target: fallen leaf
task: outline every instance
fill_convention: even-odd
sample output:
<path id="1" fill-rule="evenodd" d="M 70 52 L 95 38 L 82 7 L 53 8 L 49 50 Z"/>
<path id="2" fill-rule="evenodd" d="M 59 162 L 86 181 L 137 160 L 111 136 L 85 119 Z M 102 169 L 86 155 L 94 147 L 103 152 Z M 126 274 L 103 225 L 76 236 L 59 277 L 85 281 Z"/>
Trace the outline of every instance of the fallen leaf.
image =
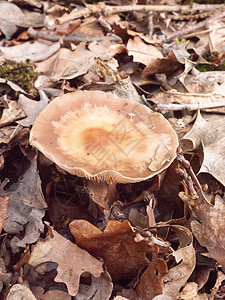
<path id="1" fill-rule="evenodd" d="M 141 276 L 139 280 L 139 283 L 136 288 L 137 295 L 143 300 L 149 300 L 153 299 L 155 295 L 161 294 L 163 291 L 163 281 L 164 277 L 168 272 L 168 270 L 166 262 L 162 259 L 156 259 L 152 261 L 148 267 Z"/>
<path id="2" fill-rule="evenodd" d="M 10 289 L 10 290 L 6 298 L 6 300 L 16 300 L 20 299 L 27 300 L 37 300 L 37 299 L 33 294 L 29 288 L 24 285 L 20 284 L 14 284 Z"/>
<path id="3" fill-rule="evenodd" d="M 151 65 L 155 63 L 157 59 L 164 58 L 162 54 L 156 47 L 149 44 L 146 44 L 139 36 L 135 36 L 134 39 L 129 39 L 127 45 L 128 55 L 133 56 L 133 61 L 141 63 L 147 66 L 150 64 L 152 64 Z"/>
<path id="4" fill-rule="evenodd" d="M 164 283 L 163 294 L 170 296 L 175 300 L 182 286 L 184 286 L 188 279 L 192 273 L 195 267 L 196 260 L 195 255 L 195 250 L 193 246 L 193 239 L 191 231 L 187 228 L 183 226 L 177 225 L 171 225 L 172 230 L 174 230 L 179 238 L 180 247 L 175 251 L 173 251 L 172 256 L 174 256 L 177 265 L 170 268 L 168 273 L 163 279 Z"/>
<path id="5" fill-rule="evenodd" d="M 34 42 L 28 42 L 18 45 L 11 47 L 0 47 L 0 51 L 1 55 L 4 59 L 7 59 L 12 60 L 18 62 L 25 62 L 26 60 L 30 60 L 34 62 L 41 61 L 42 61 L 46 59 L 52 55 L 60 49 L 60 43 L 58 42 L 54 44 L 50 45 L 36 41 Z"/>
<path id="6" fill-rule="evenodd" d="M 46 292 L 45 291 L 43 288 L 39 287 L 32 287 L 31 290 L 35 297 L 39 300 L 71 300 L 71 296 L 65 291 L 57 289 L 53 290 L 50 290 Z"/>
<path id="7" fill-rule="evenodd" d="M 179 294 L 179 299 L 190 300 L 209 300 L 208 295 L 201 293 L 203 294 L 198 293 L 198 285 L 194 282 L 188 282 L 183 289 Z"/>
<path id="8" fill-rule="evenodd" d="M 149 262 L 146 257 L 146 252 L 151 250 L 144 241 L 136 242 L 134 239 L 136 234 L 127 220 L 122 223 L 115 221 L 108 221 L 104 232 L 85 220 L 75 220 L 69 224 L 71 232 L 75 238 L 77 245 L 86 250 L 93 255 L 102 257 L 109 273 L 112 277 L 114 281 L 127 280 L 133 279 L 141 268 L 149 264 Z"/>
<path id="9" fill-rule="evenodd" d="M 225 237 L 223 233 L 225 229 L 224 228 L 224 219 L 225 207 L 224 200 L 218 195 L 216 195 L 215 199 L 215 203 L 212 207 L 208 202 L 204 201 L 191 213 L 198 219 L 191 221 L 191 227 L 192 231 L 196 238 L 202 246 L 207 248 L 208 253 L 204 254 L 214 259 L 220 264 L 222 265 L 222 269 L 225 270 L 225 258 L 224 254 L 225 248 Z"/>
<path id="10" fill-rule="evenodd" d="M 9 203 L 9 197 L 7 196 L 1 197 L 0 195 L 0 213 L 1 211 L 0 218 L 0 234 L 1 232 L 5 222 L 6 221 L 8 217 L 7 215 Z"/>
<path id="11" fill-rule="evenodd" d="M 21 106 L 17 101 L 13 101 L 9 100 L 7 101 L 8 105 L 8 108 L 4 108 L 1 119 L 0 120 L 0 127 L 7 125 L 16 121 L 24 117 L 25 115 L 22 110 Z"/>
<path id="12" fill-rule="evenodd" d="M 49 103 L 49 99 L 43 90 L 39 90 L 40 99 L 39 101 L 35 101 L 30 99 L 22 94 L 20 94 L 18 103 L 22 106 L 23 110 L 27 116 L 27 117 L 22 120 L 16 122 L 19 124 L 25 127 L 27 127 L 33 124 L 36 118 L 40 113 L 47 105 Z"/>
<path id="13" fill-rule="evenodd" d="M 106 271 L 105 271 L 97 278 L 93 276 L 91 278 L 91 285 L 88 285 L 80 284 L 79 291 L 77 295 L 76 296 L 76 300 L 85 300 L 89 299 L 96 300 L 102 299 L 101 300 L 109 300 L 112 293 L 113 288 L 113 284 L 110 276 L 108 272 Z"/>
<path id="14" fill-rule="evenodd" d="M 10 284 L 12 278 L 12 274 L 11 273 L 7 273 L 6 267 L 5 264 L 5 260 L 4 262 L 5 256 L 4 259 L 1 257 L 0 258 L 0 292 L 2 291 L 3 285 L 3 284 L 8 285 Z"/>
<path id="15" fill-rule="evenodd" d="M 224 153 L 225 129 L 224 116 L 220 116 L 218 119 L 211 121 L 206 121 L 201 115 L 199 111 L 195 122 L 191 130 L 183 137 L 182 142 L 182 146 L 185 151 L 190 151 L 197 148 L 202 142 L 204 158 L 199 172 L 200 173 L 204 172 L 209 173 L 213 176 L 225 186 L 225 172 L 224 174 L 223 169 L 225 162 L 225 151 Z"/>
<path id="16" fill-rule="evenodd" d="M 112 43 L 107 37 L 103 42 L 93 42 L 89 44 L 88 48 L 86 47 L 86 43 L 82 42 L 77 46 L 75 52 L 65 48 L 60 49 L 55 55 L 51 57 L 47 60 L 41 63 L 37 64 L 37 72 L 45 72 L 51 77 L 53 81 L 57 81 L 60 79 L 70 79 L 75 78 L 84 74 L 95 64 L 94 58 L 101 57 L 101 59 L 108 60 L 112 58 L 115 52 L 113 45 L 116 43 Z"/>
<path id="17" fill-rule="evenodd" d="M 103 263 L 99 261 L 93 257 L 87 252 L 63 237 L 54 230 L 49 226 L 49 234 L 45 241 L 39 240 L 31 253 L 30 259 L 28 263 L 34 267 L 35 267 L 44 262 L 50 261 L 55 262 L 59 265 L 57 269 L 58 273 L 54 280 L 57 282 L 63 282 L 67 285 L 68 291 L 71 296 L 75 296 L 78 292 L 79 288 L 79 283 L 80 277 L 83 273 L 88 272 L 92 274 L 96 277 L 99 277 L 103 271 L 102 268 Z"/>
<path id="18" fill-rule="evenodd" d="M 20 239 L 15 235 L 11 241 L 11 245 L 15 253 L 18 247 L 25 247 L 25 245 L 29 243 L 33 243 L 37 241 L 41 232 L 43 232 L 44 226 L 42 222 L 42 218 L 44 217 L 45 213 L 44 209 L 47 207 L 41 189 L 41 182 L 37 170 L 37 164 L 36 160 L 33 160 L 30 165 L 30 166 L 24 175 L 22 180 L 20 182 L 12 184 L 9 189 L 4 192 L 10 199 L 8 211 L 8 218 L 4 225 L 4 230 L 11 234 L 18 234 L 25 229 L 24 237 Z"/>

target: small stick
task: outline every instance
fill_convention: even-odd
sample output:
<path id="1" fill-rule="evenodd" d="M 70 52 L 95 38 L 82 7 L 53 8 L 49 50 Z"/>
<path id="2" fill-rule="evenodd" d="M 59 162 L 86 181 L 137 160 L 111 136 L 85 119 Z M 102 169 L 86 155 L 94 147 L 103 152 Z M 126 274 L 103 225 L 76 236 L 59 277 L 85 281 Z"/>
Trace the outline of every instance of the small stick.
<path id="1" fill-rule="evenodd" d="M 216 108 L 225 107 L 225 101 L 221 102 L 205 103 L 187 104 L 177 104 L 173 103 L 169 104 L 154 104 L 154 110 L 159 111 L 172 111 L 187 110 L 191 111 L 201 109 L 212 109 Z"/>
<path id="2" fill-rule="evenodd" d="M 189 161 L 185 159 L 181 148 L 178 148 L 177 160 L 179 161 L 187 172 L 190 177 L 197 188 L 197 193 L 200 199 L 205 201 L 209 204 L 212 205 L 206 198 L 203 191 L 202 187 L 199 182 L 191 166 Z"/>
<path id="3" fill-rule="evenodd" d="M 32 28 L 29 28 L 27 33 L 28 33 L 29 36 L 36 39 L 41 39 L 50 41 L 54 42 L 58 42 L 59 41 L 63 43 L 64 42 L 72 42 L 77 43 L 75 42 L 80 42 L 84 41 L 85 42 L 102 41 L 106 38 L 108 37 L 111 41 L 120 42 L 122 41 L 121 38 L 115 35 L 103 36 L 98 36 L 94 37 L 88 36 L 79 36 L 75 35 L 63 36 L 59 36 L 52 34 L 48 34 L 41 32 L 36 31 Z"/>
<path id="4" fill-rule="evenodd" d="M 171 34 L 167 36 L 166 41 L 168 42 L 173 40 L 177 38 L 183 37 L 193 32 L 197 33 L 196 32 L 196 31 L 205 27 L 210 23 L 220 20 L 225 17 L 225 11 L 222 11 L 224 12 L 218 14 L 218 13 L 206 19 L 205 20 L 198 23 L 192 26 L 190 26 L 181 30 Z"/>
<path id="5" fill-rule="evenodd" d="M 117 13 L 126 12 L 134 12 L 132 11 L 141 12 L 147 12 L 151 11 L 160 12 L 180 12 L 185 13 L 189 12 L 192 13 L 196 11 L 200 12 L 205 11 L 209 11 L 213 10 L 220 9 L 220 10 L 224 8 L 224 4 L 214 4 L 216 5 L 208 4 L 210 5 L 204 4 L 200 4 L 194 3 L 191 5 L 131 5 L 115 6 L 111 6 L 107 5 L 103 2 L 100 2 L 96 5 L 89 5 L 85 8 L 70 14 L 63 16 L 57 19 L 57 23 L 61 24 L 62 23 L 83 17 L 87 17 L 93 14 L 98 14 L 109 15 Z"/>

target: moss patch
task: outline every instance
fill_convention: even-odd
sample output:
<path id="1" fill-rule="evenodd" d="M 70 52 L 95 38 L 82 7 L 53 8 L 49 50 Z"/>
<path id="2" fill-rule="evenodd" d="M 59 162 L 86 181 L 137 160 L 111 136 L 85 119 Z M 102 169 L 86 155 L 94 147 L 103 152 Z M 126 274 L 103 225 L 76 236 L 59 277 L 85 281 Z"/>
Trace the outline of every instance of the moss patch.
<path id="1" fill-rule="evenodd" d="M 5 60 L 0 66 L 0 78 L 3 78 L 9 80 L 18 85 L 26 91 L 28 92 L 33 88 L 35 80 L 37 79 L 38 75 L 38 73 L 34 71 L 33 65 L 29 62 L 30 61 L 17 63 L 17 62 L 10 60 Z"/>

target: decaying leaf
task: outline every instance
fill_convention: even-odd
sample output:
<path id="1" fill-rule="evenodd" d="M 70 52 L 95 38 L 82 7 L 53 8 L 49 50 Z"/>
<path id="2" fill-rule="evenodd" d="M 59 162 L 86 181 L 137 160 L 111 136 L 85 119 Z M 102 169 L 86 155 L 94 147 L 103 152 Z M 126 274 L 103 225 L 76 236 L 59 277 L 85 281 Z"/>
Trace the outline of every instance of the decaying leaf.
<path id="1" fill-rule="evenodd" d="M 37 172 L 37 164 L 36 160 L 33 160 L 30 166 L 24 175 L 22 180 L 20 182 L 12 184 L 8 190 L 5 193 L 10 199 L 8 211 L 8 218 L 4 225 L 4 230 L 9 233 L 14 234 L 19 234 L 25 228 L 25 232 L 24 236 L 21 240 L 15 235 L 11 241 L 11 245 L 14 252 L 17 251 L 17 247 L 24 247 L 28 243 L 32 243 L 36 242 L 39 237 L 41 231 L 43 233 L 44 226 L 42 222 L 42 218 L 44 217 L 45 213 L 44 209 L 47 207 L 41 189 L 41 182 L 39 176 Z"/>
<path id="2" fill-rule="evenodd" d="M 196 260 L 195 255 L 195 251 L 193 245 L 193 239 L 191 231 L 185 227 L 177 225 L 171 225 L 171 229 L 175 231 L 179 238 L 180 248 L 179 248 L 171 254 L 174 256 L 177 265 L 170 268 L 168 274 L 163 278 L 164 283 L 163 294 L 170 296 L 176 299 L 178 293 L 181 288 L 185 284 L 192 273 L 195 267 Z"/>
<path id="3" fill-rule="evenodd" d="M 10 284 L 10 283 L 12 276 L 9 272 L 8 274 L 5 266 L 5 264 L 4 260 L 1 256 L 0 261 L 0 293 L 3 287 L 3 284 L 7 285 Z"/>
<path id="4" fill-rule="evenodd" d="M 225 186 L 225 173 L 223 169 L 225 162 L 225 151 L 224 147 L 225 137 L 225 117 L 221 116 L 216 120 L 210 121 L 206 121 L 201 115 L 199 111 L 196 120 L 191 130 L 184 136 L 182 140 L 184 149 L 189 151 L 195 149 L 202 143 L 203 149 L 204 159 L 199 172 L 200 173 L 204 172 L 209 173 L 215 177 L 219 181 Z"/>
<path id="5" fill-rule="evenodd" d="M 50 261 L 55 262 L 59 265 L 57 269 L 58 273 L 54 280 L 57 282 L 63 282 L 67 285 L 68 291 L 70 295 L 74 296 L 78 293 L 80 276 L 85 272 L 88 272 L 92 274 L 96 277 L 99 277 L 103 271 L 102 266 L 104 264 L 93 257 L 87 252 L 63 237 L 54 230 L 49 226 L 49 234 L 47 238 L 43 241 L 39 240 L 37 244 L 34 248 L 32 252 L 30 257 L 29 264 L 35 267 L 44 262 Z"/>
<path id="6" fill-rule="evenodd" d="M 198 291 L 199 290 L 198 285 L 194 282 L 188 282 L 183 289 L 179 294 L 179 299 L 190 300 L 209 300 L 208 295 L 204 294 L 199 294 Z"/>
<path id="7" fill-rule="evenodd" d="M 11 288 L 6 298 L 6 300 L 16 300 L 20 299 L 27 300 L 37 300 L 37 299 L 33 294 L 29 288 L 24 285 L 20 284 L 14 284 Z"/>
<path id="8" fill-rule="evenodd" d="M 102 300 L 109 300 L 112 293 L 113 288 L 113 284 L 110 276 L 108 272 L 104 271 L 105 272 L 100 275 L 101 276 L 96 278 L 92 274 L 91 281 L 91 285 L 88 285 L 80 284 L 79 291 L 77 295 L 76 296 L 76 300 L 85 300 L 90 299 L 97 300 L 101 299 Z"/>
<path id="9" fill-rule="evenodd" d="M 140 277 L 140 281 L 137 287 L 136 288 L 137 295 L 143 300 L 151 300 L 155 296 L 162 293 L 163 291 L 163 281 L 164 277 L 168 272 L 168 270 L 166 262 L 162 259 L 157 259 L 152 261 L 148 267 Z"/>
<path id="10" fill-rule="evenodd" d="M 60 42 L 50 45 L 45 44 L 38 41 L 36 41 L 32 43 L 29 42 L 11 47 L 0 47 L 0 52 L 2 57 L 5 59 L 13 60 L 17 62 L 25 62 L 27 59 L 33 61 L 33 62 L 45 60 L 46 59 L 52 55 L 60 49 Z"/>
<path id="11" fill-rule="evenodd" d="M 19 104 L 22 106 L 23 110 L 27 116 L 25 119 L 16 122 L 19 124 L 25 127 L 32 125 L 33 125 L 34 122 L 36 118 L 39 114 L 47 105 L 49 101 L 48 97 L 47 96 L 44 91 L 40 90 L 39 89 L 40 101 L 35 101 L 30 99 L 22 94 L 19 97 Z"/>
<path id="12" fill-rule="evenodd" d="M 47 60 L 37 65 L 37 72 L 44 72 L 48 75 L 50 75 L 53 81 L 57 81 L 60 79 L 70 79 L 75 78 L 86 73 L 95 63 L 94 58 L 99 57 L 102 59 L 108 60 L 112 58 L 114 54 L 113 43 L 107 39 L 102 42 L 92 42 L 87 48 L 84 42 L 80 43 L 74 51 L 64 48 L 60 49 L 55 55 L 51 57 Z"/>
<path id="13" fill-rule="evenodd" d="M 122 223 L 115 221 L 108 221 L 104 232 L 85 220 L 75 220 L 70 223 L 70 230 L 76 240 L 77 245 L 86 250 L 93 255 L 102 257 L 109 273 L 114 281 L 127 280 L 131 280 L 138 272 L 142 267 L 147 266 L 149 262 L 146 257 L 146 251 L 151 250 L 144 241 L 136 242 L 134 239 L 136 234 L 127 220 Z"/>
<path id="14" fill-rule="evenodd" d="M 0 213 L 1 211 L 0 216 L 0 234 L 1 232 L 5 222 L 6 221 L 8 217 L 7 215 L 9 203 L 9 197 L 7 196 L 1 197 L 0 195 Z"/>
<path id="15" fill-rule="evenodd" d="M 17 120 L 21 119 L 26 116 L 25 115 L 24 112 L 23 112 L 20 104 L 16 101 L 7 100 L 8 106 L 8 108 L 5 108 L 3 111 L 2 116 L 0 120 L 0 127 L 4 126 L 16 121 Z"/>
<path id="16" fill-rule="evenodd" d="M 222 265 L 223 270 L 225 270 L 225 255 L 224 257 L 225 249 L 225 238 L 224 234 L 225 226 L 224 220 L 225 208 L 224 200 L 218 195 L 216 195 L 215 199 L 215 203 L 212 207 L 208 202 L 205 201 L 199 204 L 198 208 L 193 211 L 193 213 L 197 220 L 191 220 L 191 228 L 193 233 L 201 245 L 207 248 L 208 253 L 204 254 L 214 259 L 220 264 Z"/>
<path id="17" fill-rule="evenodd" d="M 128 53 L 131 57 L 132 54 L 134 62 L 138 62 L 143 64 L 147 66 L 151 64 L 151 65 L 155 63 L 157 59 L 159 59 L 163 58 L 163 55 L 162 54 L 155 46 L 147 44 L 138 36 L 135 36 L 134 39 L 129 39 L 128 43 L 127 44 Z"/>

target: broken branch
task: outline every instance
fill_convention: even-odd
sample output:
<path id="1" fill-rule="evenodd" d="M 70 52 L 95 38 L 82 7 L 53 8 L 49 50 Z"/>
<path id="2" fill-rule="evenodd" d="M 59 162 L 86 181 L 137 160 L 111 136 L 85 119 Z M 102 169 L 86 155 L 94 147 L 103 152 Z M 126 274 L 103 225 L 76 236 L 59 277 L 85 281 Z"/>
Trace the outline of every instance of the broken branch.
<path id="1" fill-rule="evenodd" d="M 110 15 L 115 13 L 128 12 L 134 12 L 132 11 L 141 12 L 180 12 L 184 13 L 190 12 L 192 13 L 196 11 L 200 12 L 205 11 L 220 9 L 224 8 L 223 4 L 214 5 L 200 4 L 194 3 L 191 5 L 135 5 L 113 6 L 109 6 L 102 2 L 101 2 L 96 5 L 89 5 L 85 8 L 70 14 L 61 17 L 56 20 L 59 24 L 79 18 L 83 17 L 87 17 L 93 14 L 97 14 Z"/>

